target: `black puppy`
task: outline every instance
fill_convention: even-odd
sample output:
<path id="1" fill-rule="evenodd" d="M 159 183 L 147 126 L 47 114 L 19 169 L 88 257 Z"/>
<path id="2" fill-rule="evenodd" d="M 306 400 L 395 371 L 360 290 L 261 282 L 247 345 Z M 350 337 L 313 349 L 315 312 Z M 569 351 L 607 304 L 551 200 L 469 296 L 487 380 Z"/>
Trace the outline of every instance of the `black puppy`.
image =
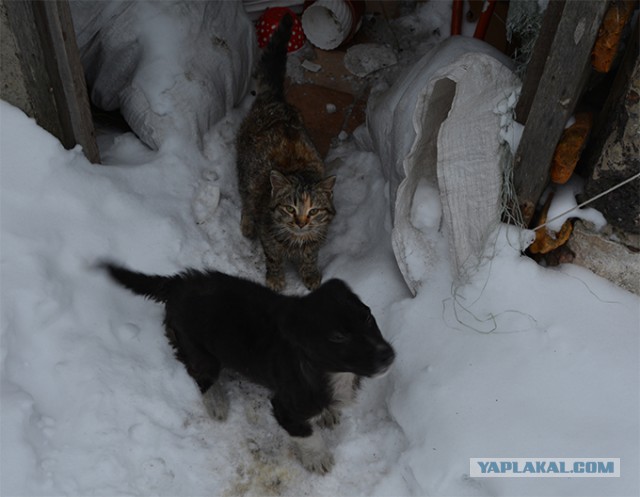
<path id="1" fill-rule="evenodd" d="M 228 410 L 228 401 L 217 380 L 221 369 L 225 367 L 238 371 L 252 380 L 269 388 L 273 394 L 271 401 L 275 418 L 293 439 L 301 462 L 308 470 L 324 473 L 331 469 L 334 460 L 320 435 L 311 425 L 314 420 L 329 427 L 338 422 L 340 406 L 354 399 L 361 377 L 371 377 L 383 374 L 393 362 L 395 354 L 391 346 L 382 336 L 370 309 L 340 280 L 334 278 L 304 297 L 284 296 L 258 284 L 218 272 L 202 272 L 191 270 L 172 276 L 152 276 L 134 272 L 110 263 L 103 263 L 104 267 L 116 281 L 133 292 L 165 304 L 165 327 L 167 336 L 176 351 L 177 358 L 182 361 L 202 392 L 205 405 L 212 417 L 225 420 Z"/>

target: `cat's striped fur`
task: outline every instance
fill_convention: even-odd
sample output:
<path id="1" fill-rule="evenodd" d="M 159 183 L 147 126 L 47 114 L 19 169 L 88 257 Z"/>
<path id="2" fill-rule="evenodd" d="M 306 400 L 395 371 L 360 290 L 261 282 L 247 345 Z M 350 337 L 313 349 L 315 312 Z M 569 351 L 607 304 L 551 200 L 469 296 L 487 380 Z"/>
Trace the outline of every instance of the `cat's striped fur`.
<path id="1" fill-rule="evenodd" d="M 260 239 L 266 258 L 266 284 L 277 292 L 285 287 L 284 264 L 288 259 L 295 263 L 303 283 L 310 289 L 318 288 L 322 278 L 317 262 L 318 251 L 325 239 L 329 225 L 335 214 L 333 199 L 334 176 L 326 177 L 324 163 L 309 137 L 298 111 L 284 100 L 284 80 L 286 68 L 287 46 L 291 34 L 292 18 L 287 15 L 282 20 L 260 60 L 257 70 L 259 86 L 257 97 L 239 130 L 236 142 L 238 182 L 242 203 L 241 230 L 246 237 Z"/>

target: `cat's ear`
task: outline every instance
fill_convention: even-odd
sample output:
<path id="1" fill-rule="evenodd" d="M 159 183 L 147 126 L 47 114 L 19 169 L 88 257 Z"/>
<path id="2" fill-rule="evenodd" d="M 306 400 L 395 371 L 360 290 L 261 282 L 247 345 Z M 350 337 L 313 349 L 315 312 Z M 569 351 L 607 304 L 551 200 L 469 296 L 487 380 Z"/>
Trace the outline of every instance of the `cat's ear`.
<path id="1" fill-rule="evenodd" d="M 334 175 L 335 176 L 330 176 L 324 179 L 317 183 L 316 182 L 316 187 L 318 190 L 322 190 L 327 192 L 332 193 L 336 180 L 336 176 Z"/>
<path id="2" fill-rule="evenodd" d="M 291 187 L 291 184 L 287 178 L 281 173 L 275 170 L 271 170 L 270 175 L 270 181 L 272 189 L 272 194 L 281 190 L 287 188 Z"/>

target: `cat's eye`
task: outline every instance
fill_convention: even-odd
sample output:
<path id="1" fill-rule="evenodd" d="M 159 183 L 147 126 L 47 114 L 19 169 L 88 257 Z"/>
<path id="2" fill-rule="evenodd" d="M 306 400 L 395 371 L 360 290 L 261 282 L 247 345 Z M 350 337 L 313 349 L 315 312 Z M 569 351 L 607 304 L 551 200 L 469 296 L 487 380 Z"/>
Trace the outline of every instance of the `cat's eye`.
<path id="1" fill-rule="evenodd" d="M 309 210 L 308 213 L 311 216 L 315 216 L 319 211 L 319 209 L 317 208 L 313 208 Z"/>
<path id="2" fill-rule="evenodd" d="M 290 214 L 295 214 L 296 210 L 293 206 L 288 206 L 290 205 L 286 206 L 285 205 L 285 210 Z"/>

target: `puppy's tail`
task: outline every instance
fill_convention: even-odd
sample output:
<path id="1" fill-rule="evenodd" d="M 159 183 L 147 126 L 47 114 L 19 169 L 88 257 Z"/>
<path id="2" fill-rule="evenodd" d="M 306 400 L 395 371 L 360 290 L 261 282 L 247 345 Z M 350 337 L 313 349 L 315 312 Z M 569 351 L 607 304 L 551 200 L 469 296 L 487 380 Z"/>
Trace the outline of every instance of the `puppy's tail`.
<path id="1" fill-rule="evenodd" d="M 167 301 L 176 279 L 175 277 L 167 276 L 149 275 L 129 270 L 121 266 L 108 262 L 100 262 L 99 267 L 104 269 L 108 272 L 112 279 L 135 294 L 142 295 L 158 302 L 163 303 Z"/>
<path id="2" fill-rule="evenodd" d="M 293 20 L 290 14 L 285 14 L 280 21 L 279 26 L 273 34 L 259 61 L 256 72 L 260 85 L 260 92 L 271 92 L 276 99 L 280 100 L 284 100 L 284 81 L 286 73 L 286 67 L 288 47 L 288 43 L 291 36 Z"/>

